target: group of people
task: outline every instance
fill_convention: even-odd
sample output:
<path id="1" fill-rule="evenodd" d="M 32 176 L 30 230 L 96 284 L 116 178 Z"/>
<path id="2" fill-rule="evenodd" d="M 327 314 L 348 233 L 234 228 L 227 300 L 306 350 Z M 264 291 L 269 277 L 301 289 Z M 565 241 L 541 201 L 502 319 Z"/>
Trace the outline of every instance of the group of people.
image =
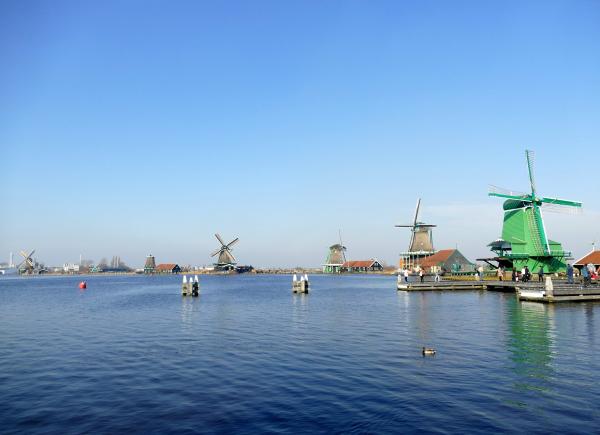
<path id="1" fill-rule="evenodd" d="M 398 273 L 403 277 L 405 283 L 408 283 L 410 274 L 412 272 L 407 269 L 404 269 Z M 418 271 L 417 271 L 419 278 L 420 283 L 423 283 L 426 274 L 423 268 L 418 268 Z M 441 279 L 440 273 L 436 268 L 434 279 L 435 282 L 439 282 Z"/>
<path id="2" fill-rule="evenodd" d="M 582 267 L 580 273 L 583 279 L 583 283 L 586 287 L 590 284 L 592 280 L 596 280 L 600 279 L 600 267 L 597 271 L 593 263 L 586 266 Z M 528 266 L 524 266 L 519 272 L 516 268 L 512 270 L 512 282 L 529 282 L 532 278 L 532 274 Z M 566 271 L 567 281 L 568 284 L 574 284 L 575 268 L 568 262 Z M 481 265 L 475 269 L 476 279 L 480 280 L 484 280 L 484 267 Z M 407 284 L 409 280 L 409 276 L 413 273 L 408 269 L 404 269 L 398 272 Z M 538 282 L 544 282 L 545 271 L 541 265 L 537 272 Z M 419 281 L 423 284 L 426 273 L 421 267 L 415 270 L 419 277 Z M 499 281 L 503 281 L 505 276 L 505 268 L 501 266 L 497 270 L 497 276 Z M 434 280 L 436 282 L 440 281 L 440 272 L 436 270 Z"/>
<path id="3" fill-rule="evenodd" d="M 586 287 L 591 284 L 591 279 L 597 280 L 598 278 L 598 272 L 593 264 L 592 265 L 591 263 L 587 265 L 582 267 L 581 272 L 581 276 L 583 277 L 583 281 L 584 287 Z"/>
<path id="4" fill-rule="evenodd" d="M 583 284 L 587 287 L 591 282 L 591 280 L 599 279 L 599 272 L 592 263 L 582 267 L 580 273 L 583 279 Z M 526 282 L 530 281 L 532 276 L 529 269 L 526 265 L 519 273 L 515 268 L 512 272 L 512 281 L 517 281 Z M 575 268 L 568 262 L 566 271 L 567 281 L 568 284 L 574 284 Z M 537 272 L 538 278 L 538 282 L 543 282 L 545 273 L 542 266 Z M 499 281 L 503 279 L 504 272 L 503 268 L 498 268 L 498 273 Z"/>
<path id="5" fill-rule="evenodd" d="M 525 266 L 520 272 L 515 269 L 513 269 L 512 274 L 512 281 L 516 282 L 520 281 L 523 282 L 527 282 L 531 280 L 531 273 L 528 267 L 529 266 Z M 543 280 L 543 269 L 540 268 L 539 274 L 541 272 L 541 276 L 540 281 Z"/>

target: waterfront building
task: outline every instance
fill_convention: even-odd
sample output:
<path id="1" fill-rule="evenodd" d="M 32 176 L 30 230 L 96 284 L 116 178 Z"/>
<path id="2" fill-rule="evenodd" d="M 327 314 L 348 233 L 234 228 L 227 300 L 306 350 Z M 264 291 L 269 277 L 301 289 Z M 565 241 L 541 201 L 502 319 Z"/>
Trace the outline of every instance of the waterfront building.
<path id="1" fill-rule="evenodd" d="M 81 272 L 80 271 L 80 266 L 79 264 L 71 263 L 65 263 L 62 268 L 64 273 L 69 273 L 73 274 Z"/>
<path id="2" fill-rule="evenodd" d="M 600 250 L 596 250 L 594 246 L 591 252 L 590 252 L 580 259 L 576 261 L 573 265 L 576 268 L 581 271 L 581 269 L 591 263 L 598 271 L 600 268 Z"/>
<path id="3" fill-rule="evenodd" d="M 179 265 L 172 263 L 164 263 L 166 264 L 161 264 L 157 265 L 155 269 L 156 273 L 166 273 L 177 274 L 181 272 L 181 269 Z"/>
<path id="4" fill-rule="evenodd" d="M 434 254 L 421 259 L 415 265 L 428 273 L 440 273 L 449 272 L 453 273 L 472 272 L 475 270 L 475 265 L 468 260 L 458 249 L 447 249 L 439 251 Z"/>
<path id="5" fill-rule="evenodd" d="M 375 259 L 371 259 L 369 260 L 347 261 L 341 266 L 342 271 L 353 272 L 379 272 L 383 271 L 383 266 Z"/>

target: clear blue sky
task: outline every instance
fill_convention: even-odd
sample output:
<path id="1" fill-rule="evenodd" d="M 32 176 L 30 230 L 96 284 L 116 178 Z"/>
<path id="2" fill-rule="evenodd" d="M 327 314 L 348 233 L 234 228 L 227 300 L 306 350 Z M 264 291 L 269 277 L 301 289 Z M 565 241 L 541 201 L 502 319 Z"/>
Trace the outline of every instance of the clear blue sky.
<path id="1" fill-rule="evenodd" d="M 138 267 L 149 252 L 162 262 L 209 264 L 217 230 L 225 238 L 241 237 L 235 252 L 240 263 L 261 266 L 319 265 L 341 229 L 351 259 L 375 257 L 392 264 L 407 246 L 409 233 L 392 225 L 410 220 L 417 197 L 423 197 L 423 220 L 438 224 L 434 237 L 438 248 L 457 246 L 470 258 L 489 254 L 485 244 L 501 235 L 501 200 L 486 197 L 488 183 L 526 191 L 525 147 L 537 151 L 536 172 L 540 194 L 584 201 L 585 213 L 579 216 L 546 215 L 549 235 L 579 255 L 589 250 L 591 241 L 600 239 L 600 24 L 600 2 L 591 0 L 466 2 L 264 1 L 243 2 L 153 1 L 1 1 L 0 5 L 0 258 L 24 248 L 38 248 L 39 259 L 51 264 L 116 255 Z"/>

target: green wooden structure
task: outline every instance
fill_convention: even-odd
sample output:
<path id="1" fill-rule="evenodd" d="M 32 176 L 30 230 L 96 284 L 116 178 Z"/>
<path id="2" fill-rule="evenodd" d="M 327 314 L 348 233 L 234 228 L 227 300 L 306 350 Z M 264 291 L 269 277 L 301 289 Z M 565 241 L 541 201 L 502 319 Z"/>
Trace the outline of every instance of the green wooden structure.
<path id="1" fill-rule="evenodd" d="M 503 204 L 504 214 L 502 238 L 489 244 L 491 250 L 498 255 L 497 260 L 500 266 L 520 270 L 527 265 L 532 274 L 538 271 L 541 266 L 546 273 L 562 272 L 566 269 L 566 260 L 572 258 L 570 252 L 563 250 L 561 243 L 548 239 L 541 210 L 542 206 L 553 209 L 566 208 L 577 210 L 583 206 L 581 202 L 537 196 L 533 171 L 533 151 L 526 150 L 528 168 L 531 190 L 531 194 L 509 192 L 494 187 L 487 195 L 507 199 Z"/>

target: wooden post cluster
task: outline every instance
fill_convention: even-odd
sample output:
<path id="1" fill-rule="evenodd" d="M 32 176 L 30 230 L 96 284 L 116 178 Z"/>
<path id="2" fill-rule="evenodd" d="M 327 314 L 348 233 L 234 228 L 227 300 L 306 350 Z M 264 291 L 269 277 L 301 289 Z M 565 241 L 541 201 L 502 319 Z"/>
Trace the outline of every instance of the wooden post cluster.
<path id="1" fill-rule="evenodd" d="M 292 286 L 292 292 L 295 293 L 308 293 L 309 289 L 309 282 L 307 274 L 301 275 L 300 279 L 298 279 L 296 274 L 293 275 Z"/>
<path id="2" fill-rule="evenodd" d="M 197 274 L 193 279 L 190 275 L 189 282 L 186 275 L 183 276 L 182 291 L 182 296 L 191 296 L 195 297 L 199 296 L 199 280 Z"/>

